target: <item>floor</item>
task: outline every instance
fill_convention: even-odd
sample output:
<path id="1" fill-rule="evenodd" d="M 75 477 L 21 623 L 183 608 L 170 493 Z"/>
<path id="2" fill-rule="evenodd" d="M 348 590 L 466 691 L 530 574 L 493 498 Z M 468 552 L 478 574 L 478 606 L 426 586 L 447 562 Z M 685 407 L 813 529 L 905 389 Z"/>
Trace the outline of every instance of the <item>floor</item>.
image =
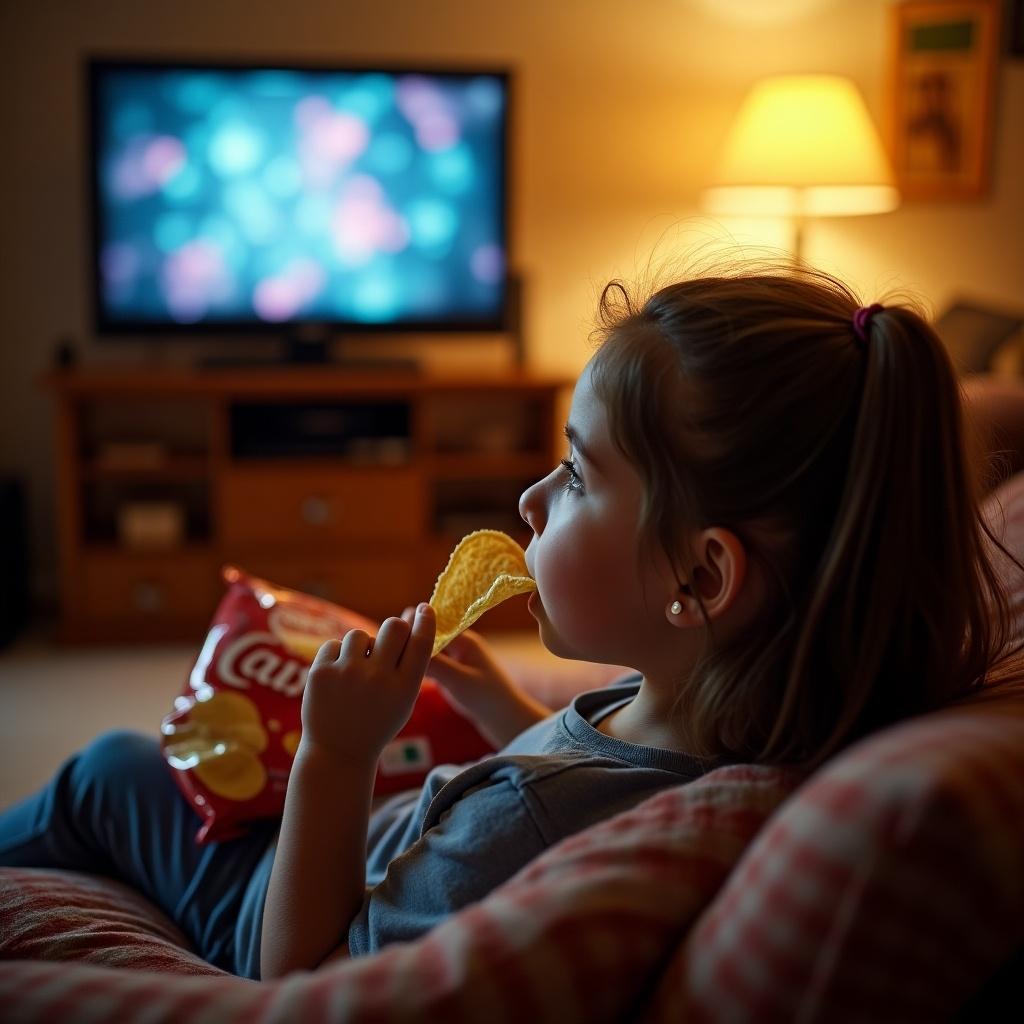
<path id="1" fill-rule="evenodd" d="M 52 627 L 41 623 L 0 653 L 0 807 L 5 807 L 43 785 L 61 761 L 104 730 L 126 728 L 157 734 L 162 719 L 171 709 L 198 652 L 198 645 L 99 647 L 62 647 L 54 644 Z M 533 633 L 496 633 L 490 638 L 515 677 L 523 671 L 541 672 L 550 691 L 566 690 L 568 681 L 579 679 L 580 663 L 562 662 L 544 650 Z M 597 671 L 593 685 L 600 685 L 608 672 L 589 665 L 590 672 Z"/>
<path id="2" fill-rule="evenodd" d="M 50 638 L 52 630 L 39 626 L 0 653 L 0 806 L 6 806 L 40 786 L 66 756 L 78 749 L 103 730 L 122 727 L 155 733 L 179 690 L 196 651 L 188 646 L 134 647 L 57 647 Z"/>

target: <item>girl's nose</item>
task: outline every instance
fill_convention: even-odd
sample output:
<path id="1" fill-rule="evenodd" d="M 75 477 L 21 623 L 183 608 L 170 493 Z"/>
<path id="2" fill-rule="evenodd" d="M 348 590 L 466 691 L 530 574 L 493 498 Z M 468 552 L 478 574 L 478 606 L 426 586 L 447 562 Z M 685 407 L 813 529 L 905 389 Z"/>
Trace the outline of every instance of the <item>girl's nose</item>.
<path id="1" fill-rule="evenodd" d="M 543 498 L 543 489 L 544 479 L 534 483 L 523 492 L 519 500 L 519 513 L 524 522 L 532 529 L 535 534 L 539 534 L 543 526 L 543 512 L 545 505 Z"/>

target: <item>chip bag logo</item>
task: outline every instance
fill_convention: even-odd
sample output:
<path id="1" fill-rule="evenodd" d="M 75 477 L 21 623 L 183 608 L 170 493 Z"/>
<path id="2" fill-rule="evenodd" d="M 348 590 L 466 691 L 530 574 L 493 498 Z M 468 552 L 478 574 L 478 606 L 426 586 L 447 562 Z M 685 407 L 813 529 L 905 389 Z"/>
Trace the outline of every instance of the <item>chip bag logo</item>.
<path id="1" fill-rule="evenodd" d="M 226 647 L 217 664 L 218 675 L 223 683 L 239 689 L 248 689 L 253 684 L 269 688 L 286 696 L 300 696 L 304 689 L 310 663 L 295 656 L 281 656 L 280 642 L 273 633 L 254 633 L 243 635 Z"/>
<path id="2" fill-rule="evenodd" d="M 323 642 L 357 627 L 375 635 L 377 625 L 356 612 L 249 575 L 232 565 L 222 570 L 227 589 L 182 691 L 161 726 L 163 754 L 174 779 L 201 819 L 196 842 L 224 841 L 243 834 L 252 823 L 281 816 L 290 770 L 301 736 L 301 702 L 310 663 Z M 420 786 L 429 770 L 438 763 L 475 761 L 494 749 L 469 720 L 449 703 L 433 680 L 425 678 L 411 716 L 379 763 L 373 795 L 382 795 Z"/>

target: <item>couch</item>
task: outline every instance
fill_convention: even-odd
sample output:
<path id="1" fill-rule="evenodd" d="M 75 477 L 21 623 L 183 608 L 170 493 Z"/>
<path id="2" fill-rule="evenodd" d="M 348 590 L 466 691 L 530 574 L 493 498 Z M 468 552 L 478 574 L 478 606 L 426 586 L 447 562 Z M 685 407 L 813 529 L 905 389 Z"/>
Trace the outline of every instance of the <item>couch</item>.
<path id="1" fill-rule="evenodd" d="M 846 749 L 808 778 L 772 767 L 721 767 L 692 784 L 665 792 L 550 849 L 484 900 L 461 911 L 418 941 L 264 984 L 228 976 L 196 956 L 175 926 L 138 895 L 115 881 L 60 871 L 0 869 L 0 1020 L 23 1022 L 95 1020 L 130 1021 L 510 1021 L 905 1021 L 1022 1019 L 1019 978 L 1024 968 L 1024 670 L 959 704 L 891 727 Z M 1024 551 L 1024 474 L 1017 474 L 987 499 L 987 511 L 1018 558 Z M 1006 568 L 1013 606 L 1024 620 L 1024 578 Z M 553 700 L 552 680 L 533 680 L 534 692 Z"/>

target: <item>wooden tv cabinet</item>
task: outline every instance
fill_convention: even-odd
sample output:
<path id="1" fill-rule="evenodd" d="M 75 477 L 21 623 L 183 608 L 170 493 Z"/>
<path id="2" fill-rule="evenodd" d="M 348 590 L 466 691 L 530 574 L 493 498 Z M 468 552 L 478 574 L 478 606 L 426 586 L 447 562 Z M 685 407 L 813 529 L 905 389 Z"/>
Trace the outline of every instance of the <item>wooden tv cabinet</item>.
<path id="1" fill-rule="evenodd" d="M 44 382 L 56 399 L 57 521 L 60 574 L 59 638 L 67 642 L 201 640 L 223 591 L 220 568 L 231 563 L 282 585 L 311 592 L 379 620 L 427 597 L 454 544 L 466 533 L 483 526 L 506 530 L 525 545 L 530 538 L 517 514 L 517 497 L 526 485 L 547 473 L 560 455 L 559 429 L 569 381 L 513 371 L 499 378 L 351 372 L 325 366 L 205 370 L 79 370 L 51 373 Z M 490 629 L 533 624 L 520 598 L 491 611 L 484 623 Z"/>

